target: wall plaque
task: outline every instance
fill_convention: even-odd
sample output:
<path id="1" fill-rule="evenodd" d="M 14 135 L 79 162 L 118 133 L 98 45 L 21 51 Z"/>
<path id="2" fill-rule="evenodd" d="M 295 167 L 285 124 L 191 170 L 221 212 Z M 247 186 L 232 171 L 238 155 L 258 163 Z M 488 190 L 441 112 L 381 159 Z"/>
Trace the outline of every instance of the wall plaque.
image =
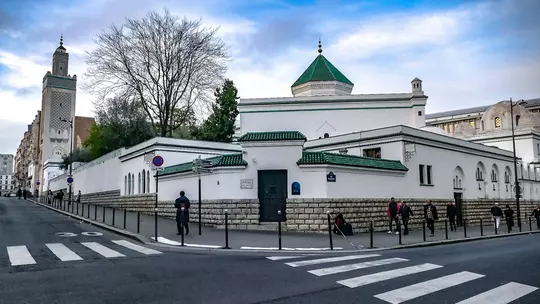
<path id="1" fill-rule="evenodd" d="M 333 172 L 329 172 L 327 175 L 327 182 L 336 182 L 336 176 Z"/>
<path id="2" fill-rule="evenodd" d="M 295 181 L 295 182 L 292 183 L 291 188 L 291 194 L 294 195 L 300 195 L 301 193 L 301 188 L 300 183 Z"/>
<path id="3" fill-rule="evenodd" d="M 243 189 L 253 189 L 253 179 L 241 179 L 240 182 L 240 188 Z"/>

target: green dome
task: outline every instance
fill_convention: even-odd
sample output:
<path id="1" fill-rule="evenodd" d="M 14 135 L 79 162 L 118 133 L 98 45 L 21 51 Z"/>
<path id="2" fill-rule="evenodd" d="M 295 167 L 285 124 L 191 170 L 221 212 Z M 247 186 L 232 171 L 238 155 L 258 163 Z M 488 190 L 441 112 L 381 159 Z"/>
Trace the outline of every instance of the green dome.
<path id="1" fill-rule="evenodd" d="M 348 84 L 355 85 L 345 76 L 320 53 L 316 58 L 292 86 L 295 87 L 308 82 L 315 81 L 337 81 Z"/>

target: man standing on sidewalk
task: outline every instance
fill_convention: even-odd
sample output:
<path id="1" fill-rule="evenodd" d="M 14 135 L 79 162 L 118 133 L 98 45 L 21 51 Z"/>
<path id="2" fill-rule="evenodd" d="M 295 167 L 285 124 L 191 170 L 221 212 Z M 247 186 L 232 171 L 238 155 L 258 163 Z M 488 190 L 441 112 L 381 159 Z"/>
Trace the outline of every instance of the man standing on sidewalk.
<path id="1" fill-rule="evenodd" d="M 185 229 L 186 233 L 186 235 L 189 234 L 189 213 L 190 203 L 189 199 L 185 196 L 185 192 L 181 190 L 180 195 L 180 197 L 175 200 L 175 208 L 177 208 L 176 217 L 177 226 L 178 232 L 177 234 L 180 235 L 181 233 L 182 225 Z M 182 210 L 183 207 L 183 212 Z"/>
<path id="2" fill-rule="evenodd" d="M 432 203 L 430 199 L 425 206 L 424 209 L 424 216 L 426 220 L 426 223 L 428 227 L 431 232 L 431 237 L 435 236 L 434 235 L 434 223 L 438 218 L 437 210 L 435 206 Z"/>
<path id="3" fill-rule="evenodd" d="M 408 235 L 409 231 L 408 226 L 409 218 L 414 215 L 411 208 L 408 205 L 407 206 L 405 201 L 402 201 L 401 204 L 399 211 L 400 216 L 401 215 L 404 228 L 404 232 L 403 233 L 404 235 Z"/>
<path id="4" fill-rule="evenodd" d="M 500 221 L 500 220 L 503 215 L 503 213 L 500 207 L 498 207 L 498 203 L 495 203 L 495 207 L 494 205 L 491 209 L 492 219 L 494 219 L 495 228 L 498 230 L 499 229 Z"/>
<path id="5" fill-rule="evenodd" d="M 447 216 L 449 220 L 451 231 L 457 230 L 456 223 L 456 219 L 457 209 L 455 205 L 455 202 L 449 202 L 447 206 Z"/>
<path id="6" fill-rule="evenodd" d="M 399 206 L 397 202 L 395 201 L 394 197 L 392 197 L 390 203 L 388 204 L 388 208 L 387 212 L 389 219 L 389 229 L 388 233 L 390 234 L 393 232 L 392 229 L 392 222 L 395 221 L 396 225 L 396 229 L 395 233 L 399 235 L 398 229 L 397 231 L 398 225 L 398 220 Z"/>
<path id="7" fill-rule="evenodd" d="M 532 212 L 531 216 L 536 218 L 537 222 L 537 227 L 540 231 L 540 204 L 536 209 Z"/>

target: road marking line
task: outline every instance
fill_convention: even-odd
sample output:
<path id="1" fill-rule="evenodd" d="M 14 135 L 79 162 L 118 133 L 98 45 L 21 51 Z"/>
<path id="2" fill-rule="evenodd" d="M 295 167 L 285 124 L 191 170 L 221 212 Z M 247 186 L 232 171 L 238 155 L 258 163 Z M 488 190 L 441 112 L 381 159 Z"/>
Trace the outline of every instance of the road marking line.
<path id="1" fill-rule="evenodd" d="M 32 264 L 36 264 L 36 262 L 32 256 L 29 252 L 26 246 L 22 245 L 24 246 L 8 246 L 7 249 L 8 255 L 12 266 L 28 265 Z"/>
<path id="2" fill-rule="evenodd" d="M 215 245 L 196 244 L 192 244 L 184 243 L 184 246 L 187 247 L 203 248 L 207 248 L 218 249 L 223 248 L 223 246 Z M 178 246 L 181 246 L 181 242 L 179 242 L 162 237 L 158 236 L 157 241 L 161 243 Z M 155 237 L 151 237 L 152 240 L 155 240 Z"/>
<path id="3" fill-rule="evenodd" d="M 407 267 L 366 275 L 343 280 L 337 281 L 337 283 L 351 288 L 354 288 L 396 278 L 409 275 L 432 270 L 435 269 L 442 268 L 443 266 L 428 263 L 424 264 Z"/>
<path id="4" fill-rule="evenodd" d="M 70 261 L 83 260 L 83 258 L 78 255 L 63 244 L 61 243 L 53 243 L 45 245 L 62 261 Z"/>
<path id="5" fill-rule="evenodd" d="M 399 258 L 390 258 L 386 259 L 364 262 L 360 263 L 350 264 L 339 266 L 325 268 L 308 271 L 308 272 L 313 274 L 317 276 L 322 276 L 329 275 L 346 272 L 356 270 L 379 266 L 392 264 L 401 262 L 408 261 L 407 259 Z"/>
<path id="6" fill-rule="evenodd" d="M 381 256 L 378 254 L 367 254 L 365 255 L 358 255 L 342 256 L 327 258 L 318 259 L 310 260 L 306 260 L 302 261 L 285 263 L 287 265 L 292 267 L 296 267 L 312 265 L 327 263 L 334 262 L 345 261 L 359 259 L 375 257 Z"/>
<path id="7" fill-rule="evenodd" d="M 162 254 L 162 252 L 152 249 L 135 244 L 125 240 L 117 240 L 112 242 L 119 245 L 133 250 L 147 255 L 160 254 Z"/>
<path id="8" fill-rule="evenodd" d="M 275 261 L 278 260 L 292 259 L 304 257 L 306 256 L 272 256 L 270 257 L 266 257 L 267 259 Z"/>
<path id="9" fill-rule="evenodd" d="M 282 249 L 280 250 L 287 251 L 327 251 L 332 250 L 328 247 L 320 247 L 308 248 L 304 247 L 296 248 L 282 247 Z M 257 247 L 243 246 L 239 248 L 242 250 L 279 250 L 279 247 Z M 332 249 L 337 250 L 343 250 L 343 248 L 341 247 L 335 247 Z"/>
<path id="10" fill-rule="evenodd" d="M 445 276 L 404 287 L 390 291 L 376 295 L 375 297 L 393 304 L 397 304 L 417 298 L 435 292 L 471 281 L 477 279 L 484 277 L 485 275 L 464 271 L 461 272 Z"/>
<path id="11" fill-rule="evenodd" d="M 467 299 L 456 304 L 507 304 L 539 289 L 536 287 L 530 286 L 513 282 L 509 283 L 490 290 Z"/>
<path id="12" fill-rule="evenodd" d="M 107 258 L 121 257 L 125 257 L 126 256 L 116 251 L 102 245 L 96 242 L 81 242 L 82 245 L 99 254 Z"/>

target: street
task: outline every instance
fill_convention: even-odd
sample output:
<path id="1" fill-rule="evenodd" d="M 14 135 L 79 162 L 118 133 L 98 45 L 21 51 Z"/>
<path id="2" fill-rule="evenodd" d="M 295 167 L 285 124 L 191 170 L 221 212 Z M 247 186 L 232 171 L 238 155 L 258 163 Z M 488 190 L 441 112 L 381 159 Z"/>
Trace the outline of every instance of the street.
<path id="1" fill-rule="evenodd" d="M 186 303 L 440 303 L 512 303 L 540 303 L 540 234 L 527 235 L 431 247 L 354 253 L 307 255 L 289 252 L 259 253 L 249 252 L 224 254 L 218 251 L 184 251 L 144 245 L 68 217 L 26 201 L 2 197 L 0 203 L 0 303 Z"/>

